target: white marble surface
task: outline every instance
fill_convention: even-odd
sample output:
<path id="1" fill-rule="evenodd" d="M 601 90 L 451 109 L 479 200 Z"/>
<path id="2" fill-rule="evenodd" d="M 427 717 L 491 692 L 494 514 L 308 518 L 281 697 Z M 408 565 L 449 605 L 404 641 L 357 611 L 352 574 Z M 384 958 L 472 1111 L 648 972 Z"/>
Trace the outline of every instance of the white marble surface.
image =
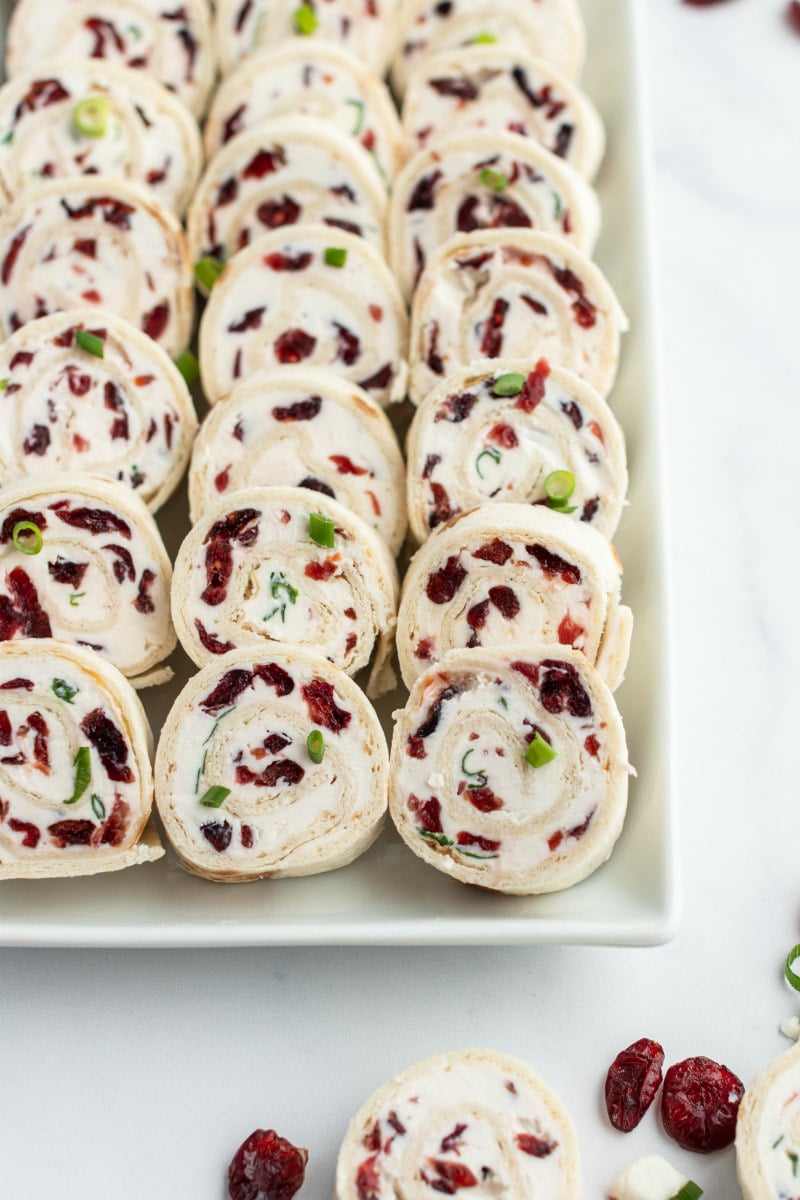
<path id="1" fill-rule="evenodd" d="M 697 1052 L 725 1061 L 748 1083 L 757 1069 L 788 1046 L 777 1025 L 800 1007 L 781 981 L 783 955 L 800 936 L 800 895 L 795 844 L 798 710 L 795 676 L 800 666 L 795 438 L 800 430 L 800 269 L 799 40 L 782 21 L 783 0 L 736 0 L 705 10 L 668 0 L 647 0 L 666 401 L 672 411 L 670 477 L 677 625 L 677 776 L 682 804 L 685 913 L 681 932 L 669 946 L 653 949 L 380 949 L 159 952 L 4 951 L 0 956 L 0 1194 L 11 1198 L 223 1198 L 224 1165 L 240 1140 L 256 1125 L 271 1125 L 312 1151 L 304 1200 L 328 1200 L 339 1139 L 351 1113 L 376 1085 L 412 1060 L 448 1047 L 487 1043 L 525 1057 L 555 1088 L 573 1110 L 581 1143 L 586 1197 L 601 1197 L 617 1169 L 640 1153 L 663 1152 L 715 1197 L 737 1197 L 732 1150 L 704 1158 L 681 1153 L 663 1135 L 655 1110 L 627 1137 L 610 1130 L 601 1103 L 606 1066 L 620 1048 L 644 1034 L 663 1041 L 668 1063 Z"/>

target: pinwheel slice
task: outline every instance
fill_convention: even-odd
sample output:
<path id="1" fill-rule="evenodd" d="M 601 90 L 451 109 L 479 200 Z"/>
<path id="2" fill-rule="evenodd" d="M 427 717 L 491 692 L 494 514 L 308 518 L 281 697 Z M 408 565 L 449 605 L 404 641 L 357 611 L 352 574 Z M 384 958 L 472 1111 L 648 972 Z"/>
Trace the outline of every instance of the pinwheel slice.
<path id="1" fill-rule="evenodd" d="M 442 1054 L 414 1064 L 377 1090 L 364 1104 L 350 1124 L 341 1147 L 337 1166 L 335 1200 L 391 1200 L 402 1195 L 403 1200 L 434 1200 L 439 1195 L 466 1194 L 473 1200 L 490 1200 L 502 1196 L 543 1200 L 577 1200 L 581 1194 L 578 1143 L 569 1113 L 558 1097 L 524 1062 L 489 1049 L 470 1049 Z"/>
<path id="2" fill-rule="evenodd" d="M 123 320 L 108 313 L 84 308 L 31 321 L 0 346 L 0 485 L 61 472 L 84 472 L 121 482 L 133 489 L 154 513 L 178 486 L 186 466 L 198 424 L 191 397 L 180 373 L 160 346 Z M 80 330 L 84 345 L 75 339 Z"/>
<path id="3" fill-rule="evenodd" d="M 777 1200 L 798 1195 L 800 1172 L 800 1046 L 796 1046 L 776 1059 L 759 1073 L 746 1091 L 739 1109 L 736 1130 L 736 1161 L 738 1181 L 746 1200 Z"/>
<path id="4" fill-rule="evenodd" d="M 387 751 L 384 735 L 374 710 L 355 683 L 326 660 L 299 648 L 277 647 L 256 651 L 241 648 L 203 669 L 183 688 L 164 725 L 156 757 L 157 805 L 168 836 L 186 868 L 219 883 L 315 874 L 346 866 L 367 849 L 379 834 L 387 804 Z"/>
<path id="5" fill-rule="evenodd" d="M 388 662 L 393 647 L 398 585 L 395 565 L 383 540 L 356 516 L 324 494 L 304 488 L 267 487 L 241 490 L 208 510 L 186 538 L 176 559 L 172 614 L 184 649 L 200 666 L 235 648 L 262 648 L 273 642 L 307 646 L 351 675 L 367 665 L 376 650 L 369 691 L 379 695 L 395 684 Z"/>
<path id="6" fill-rule="evenodd" d="M 544 504 L 547 500 L 545 482 L 554 471 L 569 471 L 575 484 L 561 518 L 584 522 L 610 539 L 621 517 L 628 481 L 623 431 L 612 412 L 591 387 L 572 373 L 541 359 L 501 359 L 480 361 L 456 371 L 430 393 L 416 412 L 407 440 L 407 486 L 411 530 L 420 543 L 449 517 L 489 501 L 516 501 Z"/>
<path id="7" fill-rule="evenodd" d="M 407 317 L 404 302 L 393 276 L 377 251 L 362 238 L 338 230 L 311 225 L 265 235 L 233 258 L 213 289 L 200 326 L 201 371 L 205 395 L 212 405 L 239 380 L 259 370 L 298 364 L 322 368 L 360 385 L 381 407 L 404 397 L 406 378 Z"/>
<path id="8" fill-rule="evenodd" d="M 139 71 L 102 61 L 55 58 L 19 75 L 0 90 L 0 186 L 9 200 L 48 179 L 95 174 L 144 184 L 157 199 L 179 214 L 185 210 L 202 168 L 202 147 L 196 121 L 172 93 Z"/>
<path id="9" fill-rule="evenodd" d="M 153 783 L 150 759 L 152 740 L 144 710 L 129 683 L 115 668 L 92 653 L 49 639 L 38 641 L 27 640 L 4 646 L 0 658 L 0 879 L 91 875 L 155 860 L 164 854 L 153 827 L 146 827 L 152 804 Z"/>
<path id="10" fill-rule="evenodd" d="M 586 38 L 584 25 L 576 0 L 502 0 L 502 4 L 491 0 L 405 0 L 400 9 L 400 24 L 406 35 L 392 64 L 392 82 L 396 92 L 403 96 L 411 71 L 433 53 L 472 44 L 497 44 L 515 51 L 522 46 L 551 63 L 571 79 L 578 79 L 583 68 Z"/>
<path id="11" fill-rule="evenodd" d="M 433 255 L 414 295 L 410 344 L 410 396 L 416 404 L 446 376 L 480 358 L 546 357 L 550 362 L 574 371 L 605 398 L 612 388 L 618 366 L 620 336 L 628 327 L 627 319 L 607 280 L 596 266 L 561 238 L 525 230 L 493 230 L 453 237 Z"/>
<path id="12" fill-rule="evenodd" d="M 521 228 L 561 235 L 579 250 L 590 254 L 600 228 L 600 210 L 597 196 L 586 180 L 565 162 L 529 138 L 517 134 L 485 130 L 474 130 L 444 138 L 413 156 L 399 174 L 393 187 L 388 231 L 392 266 L 403 289 L 411 294 L 434 251 L 456 233 L 482 235 L 482 231 L 513 227 L 514 235 L 504 235 L 514 243 Z"/>
<path id="13" fill-rule="evenodd" d="M 310 55 L 315 55 L 317 44 L 330 42 L 340 45 L 370 66 L 379 76 L 384 74 L 395 51 L 397 36 L 396 0 L 327 0 L 323 3 L 299 4 L 294 0 L 218 0 L 216 7 L 216 39 L 222 72 L 226 75 L 238 61 L 260 48 L 272 47 L 295 37 L 301 40 Z"/>
<path id="14" fill-rule="evenodd" d="M 337 126 L 344 133 L 357 140 L 374 158 L 376 164 L 385 177 L 391 179 L 399 168 L 402 155 L 399 121 L 387 88 L 371 68 L 340 46 L 317 39 L 309 43 L 300 37 L 252 55 L 239 64 L 217 91 L 206 122 L 204 136 L 209 159 L 224 144 L 243 131 L 275 117 L 304 114 Z"/>
<path id="15" fill-rule="evenodd" d="M 629 767 L 623 726 L 609 689 L 582 653 L 557 644 L 534 647 L 453 651 L 418 678 L 395 727 L 390 766 L 390 812 L 400 834 L 412 850 L 428 864 L 459 881 L 502 892 L 527 895 L 563 890 L 586 878 L 607 859 L 621 831 L 626 808 Z"/>
<path id="16" fill-rule="evenodd" d="M 192 523 L 222 495 L 254 486 L 283 485 L 309 488 L 338 500 L 379 533 L 396 555 L 405 537 L 404 465 L 394 430 L 384 412 L 361 388 L 322 371 L 287 367 L 242 381 L 206 418 L 194 447 L 189 484 Z"/>
<path id="17" fill-rule="evenodd" d="M 6 44 L 6 65 L 9 78 L 36 67 L 44 60 L 58 53 L 82 59 L 106 59 L 138 70 L 152 77 L 177 95 L 198 118 L 204 112 L 214 80 L 215 58 L 207 0 L 180 0 L 179 4 L 157 0 L 70 0 L 54 7 L 48 0 L 18 0 L 11 13 Z"/>
<path id="18" fill-rule="evenodd" d="M 478 44 L 451 49 L 423 59 L 412 76 L 403 104 L 403 128 L 409 153 L 413 153 L 455 133 L 474 129 L 505 131 L 533 138 L 589 179 L 594 178 L 602 158 L 605 141 L 604 128 L 598 112 L 586 95 L 555 67 L 518 46 Z"/>
<path id="19" fill-rule="evenodd" d="M 18 198 L 0 221 L 0 332 L 5 338 L 29 321 L 54 312 L 89 306 L 111 310 L 160 343 L 169 354 L 178 355 L 188 343 L 193 315 L 192 273 L 183 232 L 173 213 L 139 189 L 111 179 L 93 177 L 56 180 Z"/>
<path id="20" fill-rule="evenodd" d="M 140 688 L 170 679 L 171 671 L 158 667 L 177 643 L 169 612 L 171 569 L 157 526 L 142 501 L 125 486 L 88 476 L 58 474 L 53 482 L 32 481 L 0 491 L 0 643 L 22 638 L 51 638 L 98 652 Z"/>
<path id="21" fill-rule="evenodd" d="M 397 631 L 398 655 L 403 678 L 408 688 L 425 669 L 453 649 L 483 647 L 525 647 L 542 643 L 556 643 L 582 651 L 613 691 L 622 681 L 628 656 L 632 619 L 630 609 L 620 605 L 621 566 L 613 546 L 597 532 L 542 506 L 488 504 L 455 518 L 435 532 L 415 556 L 404 581 Z"/>
<path id="22" fill-rule="evenodd" d="M 383 225 L 387 200 L 385 189 L 368 155 L 350 137 L 331 126 L 307 116 L 277 118 L 242 133 L 218 152 L 205 171 L 189 211 L 187 225 L 191 256 L 194 262 L 209 256 L 223 261 L 264 233 L 300 223 L 329 225 L 332 245 L 341 229 L 365 238 L 383 252 Z"/>

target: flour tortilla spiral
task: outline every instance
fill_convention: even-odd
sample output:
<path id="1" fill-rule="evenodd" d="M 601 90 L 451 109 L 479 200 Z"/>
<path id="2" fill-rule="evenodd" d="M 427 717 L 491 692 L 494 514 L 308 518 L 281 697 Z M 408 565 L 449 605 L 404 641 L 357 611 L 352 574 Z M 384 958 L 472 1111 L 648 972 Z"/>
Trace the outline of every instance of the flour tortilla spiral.
<path id="1" fill-rule="evenodd" d="M 738 1180 L 745 1200 L 777 1200 L 797 1193 L 795 1164 L 800 1156 L 800 1046 L 796 1045 L 760 1071 L 746 1091 L 739 1109 L 736 1132 L 736 1163 Z"/>
<path id="2" fill-rule="evenodd" d="M 386 811 L 387 753 L 384 735 L 376 714 L 356 684 L 326 660 L 297 647 L 275 647 L 258 650 L 247 648 L 232 652 L 196 674 L 182 690 L 164 726 L 156 757 L 157 805 L 168 836 L 185 867 L 220 883 L 314 874 L 346 866 L 367 849 L 379 834 Z M 310 733 L 322 734 L 322 760 L 315 762 L 307 744 Z"/>
<path id="3" fill-rule="evenodd" d="M 118 317 L 89 309 L 77 309 L 29 322 L 0 346 L 0 378 L 5 382 L 0 397 L 0 485 L 62 471 L 87 473 L 120 482 L 133 489 L 154 513 L 178 486 L 187 464 L 198 422 L 184 378 L 163 350 L 154 341 Z M 103 358 L 80 347 L 74 339 L 79 329 L 103 340 Z"/>
<path id="4" fill-rule="evenodd" d="M 583 651 L 612 691 L 621 683 L 628 657 L 632 617 L 629 609 L 620 605 L 621 565 L 611 544 L 591 528 L 541 506 L 488 504 L 452 519 L 434 533 L 415 556 L 405 577 L 398 619 L 397 644 L 401 673 L 408 688 L 424 670 L 451 650 L 477 646 L 525 649 L 533 644 L 554 642 Z"/>
<path id="5" fill-rule="evenodd" d="M 363 1105 L 349 1125 L 339 1153 L 334 1200 L 361 1200 L 365 1197 L 403 1196 L 403 1200 L 432 1200 L 435 1196 L 463 1190 L 475 1200 L 490 1200 L 501 1195 L 518 1199 L 535 1196 L 537 1200 L 577 1200 L 581 1194 L 578 1143 L 569 1113 L 557 1096 L 524 1062 L 489 1049 L 471 1049 L 441 1054 L 412 1065 L 379 1088 Z"/>
<path id="6" fill-rule="evenodd" d="M 526 895 L 562 890 L 585 879 L 607 859 L 622 829 L 626 807 L 629 768 L 623 726 L 610 691 L 582 653 L 556 644 L 514 649 L 480 649 L 453 651 L 418 678 L 395 727 L 390 765 L 390 814 L 404 841 L 422 860 L 454 879 L 496 891 Z M 538 757 L 539 765 L 530 764 L 527 754 Z"/>
<path id="7" fill-rule="evenodd" d="M 173 616 L 183 647 L 196 664 L 203 665 L 231 649 L 249 647 L 252 653 L 273 643 L 306 646 L 352 675 L 367 665 L 376 650 L 370 685 L 372 694 L 381 694 L 395 683 L 388 662 L 393 645 L 398 586 L 395 564 L 383 540 L 353 514 L 327 496 L 305 488 L 250 488 L 222 498 L 206 512 L 184 541 L 176 559 L 173 592 Z M 320 522 L 328 523 L 333 546 L 325 544 L 318 531 Z"/>
<path id="8" fill-rule="evenodd" d="M 419 542 L 450 517 L 481 504 L 514 501 L 542 504 L 546 499 L 544 482 L 554 470 L 568 470 L 576 482 L 564 520 L 582 521 L 609 538 L 613 536 L 622 514 L 628 482 L 624 436 L 617 419 L 593 389 L 576 375 L 545 360 L 499 358 L 479 361 L 457 370 L 434 388 L 417 410 L 407 438 L 407 495 L 411 530 Z M 516 380 L 514 394 L 496 395 L 502 378 Z"/>
<path id="9" fill-rule="evenodd" d="M 147 824 L 152 804 L 153 780 L 150 762 L 153 741 L 144 711 L 130 684 L 115 668 L 90 652 L 48 639 L 16 642 L 3 646 L 0 663 L 0 879 L 28 879 L 87 875 L 116 870 L 154 860 L 164 855 L 155 831 Z"/>
<path id="10" fill-rule="evenodd" d="M 160 666 L 177 642 L 170 616 L 171 566 L 154 519 L 139 498 L 124 485 L 84 475 L 56 475 L 52 482 L 34 480 L 0 490 L 0 640 L 54 637 L 63 642 L 92 649 L 111 663 L 137 686 L 147 686 L 171 678 L 171 671 Z M 37 527 L 42 547 L 36 552 L 35 541 L 23 526 Z"/>
<path id="11" fill-rule="evenodd" d="M 628 328 L 627 319 L 611 287 L 599 268 L 561 238 L 528 230 L 497 230 L 455 235 L 432 256 L 414 295 L 409 353 L 411 399 L 417 404 L 446 376 L 480 358 L 544 357 L 552 364 L 574 371 L 604 398 L 610 393 L 617 372 L 621 334 Z"/>
<path id="12" fill-rule="evenodd" d="M 322 371 L 300 367 L 285 367 L 256 375 L 241 383 L 208 413 L 194 446 L 189 481 L 191 518 L 194 524 L 218 497 L 245 488 L 268 485 L 305 486 L 332 496 L 381 534 L 393 554 L 398 552 L 406 534 L 405 470 L 396 435 L 385 413 L 361 388 Z"/>

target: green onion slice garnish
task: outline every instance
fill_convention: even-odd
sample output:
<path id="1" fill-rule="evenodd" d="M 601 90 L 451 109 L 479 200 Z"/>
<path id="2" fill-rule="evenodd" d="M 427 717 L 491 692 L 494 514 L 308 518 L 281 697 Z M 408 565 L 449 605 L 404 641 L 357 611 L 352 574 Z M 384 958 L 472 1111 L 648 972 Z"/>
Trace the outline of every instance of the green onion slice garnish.
<path id="1" fill-rule="evenodd" d="M 794 963 L 800 956 L 800 944 L 794 946 L 787 956 L 785 964 L 785 977 L 794 990 L 800 991 L 800 974 L 795 973 L 792 969 Z"/>
<path id="2" fill-rule="evenodd" d="M 471 748 L 466 751 L 462 758 L 461 769 L 462 774 L 469 779 L 473 779 L 477 782 L 466 785 L 470 788 L 482 788 L 486 786 L 487 780 L 487 775 L 483 770 L 479 769 L 477 771 L 471 770 L 467 767 L 467 759 L 475 751 Z"/>
<path id="3" fill-rule="evenodd" d="M 297 33 L 303 36 L 308 36 L 314 33 L 318 27 L 318 19 L 313 7 L 309 4 L 305 3 L 299 6 L 293 13 L 294 26 Z"/>
<path id="4" fill-rule="evenodd" d="M 99 820 L 105 819 L 106 811 L 105 806 L 101 798 L 97 794 L 93 793 L 90 800 L 92 809 Z"/>
<path id="5" fill-rule="evenodd" d="M 175 359 L 175 364 L 182 376 L 188 387 L 190 387 L 195 383 L 199 376 L 199 366 L 197 358 L 191 350 L 186 349 Z"/>
<path id="6" fill-rule="evenodd" d="M 327 265 L 338 268 L 342 268 L 346 262 L 348 253 L 346 248 L 332 247 L 327 247 L 324 252 L 324 260 Z"/>
<path id="7" fill-rule="evenodd" d="M 476 472 L 481 479 L 486 478 L 481 468 L 481 461 L 484 457 L 488 457 L 496 464 L 500 463 L 502 456 L 500 451 L 494 447 L 485 448 L 476 458 L 475 465 Z"/>
<path id="8" fill-rule="evenodd" d="M 14 525 L 12 532 L 12 540 L 16 549 L 22 553 L 31 556 L 36 555 L 43 549 L 43 537 L 39 526 L 30 521 L 20 521 Z"/>
<path id="9" fill-rule="evenodd" d="M 568 470 L 560 469 L 550 473 L 544 480 L 544 489 L 548 505 L 552 508 L 563 509 L 574 492 L 575 486 L 575 476 Z"/>
<path id="10" fill-rule="evenodd" d="M 453 840 L 448 838 L 444 833 L 438 833 L 430 831 L 417 827 L 416 831 L 423 837 L 438 844 L 443 847 L 450 847 L 454 846 Z"/>
<path id="11" fill-rule="evenodd" d="M 480 32 L 471 39 L 469 44 L 496 44 L 497 40 L 497 36 L 489 32 Z"/>
<path id="12" fill-rule="evenodd" d="M 351 136 L 357 136 L 361 131 L 363 125 L 365 110 L 365 105 L 363 100 L 357 99 L 349 99 L 345 102 L 356 109 L 355 124 L 351 132 Z"/>
<path id="13" fill-rule="evenodd" d="M 219 808 L 230 793 L 230 789 L 223 786 L 216 785 L 209 788 L 200 799 L 199 803 L 204 806 L 212 808 Z"/>
<path id="14" fill-rule="evenodd" d="M 482 184 L 494 191 L 499 192 L 504 191 L 508 186 L 508 178 L 501 172 L 489 168 L 485 168 L 480 171 L 479 179 Z"/>
<path id="15" fill-rule="evenodd" d="M 326 548 L 334 548 L 334 533 L 335 531 L 334 522 L 328 518 L 318 513 L 311 513 L 309 516 L 309 536 L 317 544 Z"/>
<path id="16" fill-rule="evenodd" d="M 224 263 L 218 258 L 211 256 L 206 256 L 194 263 L 194 272 L 196 280 L 209 293 L 224 270 Z"/>
<path id="17" fill-rule="evenodd" d="M 73 124 L 76 131 L 83 136 L 98 138 L 106 133 L 109 110 L 109 102 L 103 97 L 89 97 L 78 103 L 73 112 Z"/>
<path id="18" fill-rule="evenodd" d="M 58 698 L 68 703 L 72 702 L 79 689 L 71 686 L 64 680 L 60 678 L 55 678 L 52 682 L 51 689 Z"/>
<path id="19" fill-rule="evenodd" d="M 499 376 L 496 380 L 492 389 L 492 395 L 499 397 L 512 397 L 518 395 L 522 390 L 526 381 L 525 377 L 522 373 L 511 372 Z"/>
<path id="20" fill-rule="evenodd" d="M 73 795 L 63 803 L 67 804 L 74 804 L 79 800 L 89 785 L 91 778 L 91 768 L 90 747 L 82 746 L 77 751 L 73 763 L 76 769 Z"/>
<path id="21" fill-rule="evenodd" d="M 525 756 L 526 762 L 534 768 L 539 768 L 556 758 L 557 752 L 537 731 L 533 739 L 528 746 Z"/>
<path id="22" fill-rule="evenodd" d="M 8 377 L 0 380 L 0 391 L 5 391 L 8 386 L 9 381 Z"/>
<path id="23" fill-rule="evenodd" d="M 307 748 L 309 756 L 312 762 L 319 765 L 323 760 L 325 752 L 324 734 L 319 730 L 315 729 L 310 732 L 307 738 Z"/>
<path id="24" fill-rule="evenodd" d="M 689 1179 L 683 1186 L 670 1200 L 696 1200 L 703 1195 L 703 1189 Z"/>
<path id="25" fill-rule="evenodd" d="M 85 330 L 77 329 L 75 332 L 75 342 L 78 347 L 100 359 L 104 359 L 104 342 L 102 338 Z"/>

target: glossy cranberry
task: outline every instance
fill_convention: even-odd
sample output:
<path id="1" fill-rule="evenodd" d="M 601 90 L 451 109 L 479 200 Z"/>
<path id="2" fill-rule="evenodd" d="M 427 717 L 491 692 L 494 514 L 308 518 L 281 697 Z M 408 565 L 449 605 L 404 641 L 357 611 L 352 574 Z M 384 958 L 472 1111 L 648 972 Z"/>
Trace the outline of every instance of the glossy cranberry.
<path id="1" fill-rule="evenodd" d="M 296 1147 L 273 1130 L 256 1129 L 239 1147 L 228 1168 L 228 1188 L 230 1200 L 290 1200 L 303 1184 L 308 1154 L 306 1149 Z"/>
<path id="2" fill-rule="evenodd" d="M 683 1149 L 704 1153 L 724 1148 L 734 1141 L 738 1110 L 744 1091 L 743 1083 L 729 1068 L 703 1056 L 686 1059 L 670 1067 L 665 1077 L 662 1098 L 661 1116 L 665 1130 Z"/>
<path id="3" fill-rule="evenodd" d="M 638 1125 L 650 1106 L 662 1081 L 664 1051 L 660 1044 L 648 1038 L 642 1038 L 632 1044 L 618 1054 L 609 1068 L 605 1083 L 605 1101 L 609 1119 L 614 1127 L 623 1132 L 629 1132 Z"/>

